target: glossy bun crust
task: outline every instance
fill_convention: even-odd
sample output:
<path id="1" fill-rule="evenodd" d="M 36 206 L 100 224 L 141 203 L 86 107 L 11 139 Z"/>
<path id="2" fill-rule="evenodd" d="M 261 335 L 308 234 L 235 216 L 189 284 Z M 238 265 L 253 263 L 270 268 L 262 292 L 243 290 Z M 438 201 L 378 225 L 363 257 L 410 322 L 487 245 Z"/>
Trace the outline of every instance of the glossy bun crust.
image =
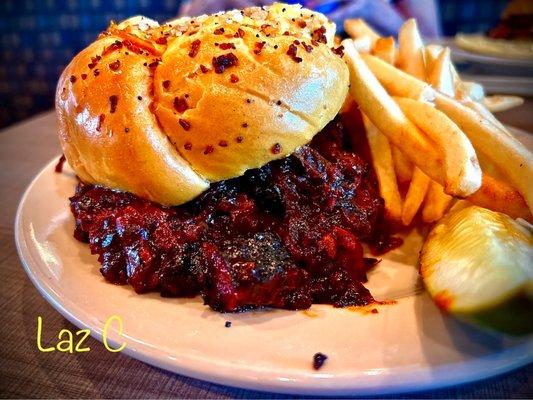
<path id="1" fill-rule="evenodd" d="M 295 6 L 275 4 L 269 7 L 248 9 L 194 18 L 183 18 L 161 25 L 142 17 L 135 17 L 118 25 L 113 24 L 93 43 L 75 57 L 62 74 L 57 87 L 56 104 L 61 145 L 68 162 L 83 181 L 131 192 L 162 204 L 177 205 L 189 201 L 208 188 L 208 183 L 240 176 L 248 169 L 260 167 L 272 160 L 286 156 L 309 141 L 337 114 L 345 99 L 348 88 L 348 70 L 333 44 L 334 26 L 321 14 Z"/>

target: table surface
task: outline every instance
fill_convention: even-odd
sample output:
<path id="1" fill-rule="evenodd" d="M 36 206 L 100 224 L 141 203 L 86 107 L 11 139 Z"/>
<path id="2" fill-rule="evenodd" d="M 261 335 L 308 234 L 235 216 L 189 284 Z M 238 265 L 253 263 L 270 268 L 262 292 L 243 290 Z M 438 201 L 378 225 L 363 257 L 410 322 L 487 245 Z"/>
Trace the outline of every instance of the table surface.
<path id="1" fill-rule="evenodd" d="M 13 234 L 14 219 L 17 206 L 24 190 L 39 170 L 51 159 L 60 153 L 56 132 L 54 114 L 50 112 L 38 116 L 0 132 L 0 270 L 4 271 L 0 288 L 0 303 L 2 308 L 0 315 L 0 397 L 81 398 L 153 398 L 157 397 L 202 398 L 281 398 L 286 396 L 270 393 L 262 393 L 221 386 L 169 373 L 118 353 L 110 353 L 90 339 L 91 352 L 74 354 L 39 352 L 36 346 L 36 319 L 39 314 L 45 322 L 44 332 L 58 332 L 64 328 L 77 330 L 44 300 L 26 276 L 17 254 Z M 533 398 L 533 364 L 507 375 L 467 385 L 440 390 L 390 397 L 452 398 Z M 521 107 L 499 114 L 500 121 L 533 133 L 533 99 L 528 99 Z"/>

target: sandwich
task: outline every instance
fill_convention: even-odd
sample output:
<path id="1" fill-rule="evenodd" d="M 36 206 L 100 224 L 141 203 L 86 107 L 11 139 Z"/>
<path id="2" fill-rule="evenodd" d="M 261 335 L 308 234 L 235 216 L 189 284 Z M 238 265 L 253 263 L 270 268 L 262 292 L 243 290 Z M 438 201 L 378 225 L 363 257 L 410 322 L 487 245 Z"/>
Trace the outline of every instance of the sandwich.
<path id="1" fill-rule="evenodd" d="M 400 241 L 389 236 L 385 225 L 383 201 L 355 123 L 343 124 L 341 111 L 349 89 L 349 70 L 342 58 L 343 49 L 334 45 L 335 27 L 324 15 L 295 5 L 277 3 L 266 7 L 257 7 L 171 21 L 162 25 L 143 17 L 135 17 L 118 24 L 114 23 L 71 61 L 60 77 L 55 98 L 60 140 L 64 155 L 80 181 L 69 204 L 76 223 L 74 237 L 89 244 L 92 253 L 98 255 L 102 274 L 110 283 L 131 285 L 138 294 L 157 290 L 162 296 L 181 297 L 202 296 L 205 304 L 218 311 L 232 312 L 261 307 L 304 309 L 317 302 L 338 306 L 365 305 L 375 301 L 363 284 L 368 270 L 378 262 L 373 258 L 364 258 L 363 243 L 369 243 L 376 253 L 395 247 Z"/>

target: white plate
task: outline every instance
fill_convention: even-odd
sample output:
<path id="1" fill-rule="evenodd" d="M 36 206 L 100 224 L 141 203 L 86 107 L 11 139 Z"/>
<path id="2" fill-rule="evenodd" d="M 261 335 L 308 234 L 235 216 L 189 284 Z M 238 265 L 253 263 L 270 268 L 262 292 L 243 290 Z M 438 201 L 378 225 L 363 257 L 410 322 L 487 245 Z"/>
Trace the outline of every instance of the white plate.
<path id="1" fill-rule="evenodd" d="M 503 76 L 463 73 L 460 75 L 464 81 L 477 82 L 483 86 L 485 93 L 490 94 L 504 94 L 528 96 L 533 96 L 533 77 L 525 77 Z"/>
<path id="2" fill-rule="evenodd" d="M 160 298 L 157 294 L 136 295 L 130 287 L 120 287 L 105 282 L 99 272 L 99 264 L 86 245 L 75 240 L 72 235 L 74 224 L 68 208 L 68 197 L 74 192 L 75 178 L 68 169 L 62 174 L 54 173 L 54 160 L 40 172 L 29 186 L 20 203 L 15 224 L 17 247 L 28 276 L 46 299 L 66 318 L 77 326 L 91 328 L 94 337 L 100 340 L 104 323 L 110 315 L 119 315 L 125 324 L 122 338 L 114 327 L 108 336 L 113 344 L 126 342 L 124 353 L 153 365 L 181 374 L 222 384 L 258 390 L 304 394 L 353 394 L 364 395 L 428 389 L 463 383 L 500 374 L 533 361 L 533 341 L 532 337 L 519 339 L 482 331 L 460 323 L 441 314 L 421 289 L 415 264 L 421 240 L 417 232 L 411 233 L 403 247 L 389 254 L 371 275 L 368 285 L 378 299 L 397 298 L 397 304 L 380 306 L 378 314 L 316 305 L 308 311 L 262 311 L 239 314 L 218 314 L 203 306 L 200 300 Z M 330 356 L 320 371 L 312 370 L 312 357 L 318 351 Z M 232 328 L 224 328 L 225 320 L 232 321 Z"/>
<path id="3" fill-rule="evenodd" d="M 438 42 L 451 48 L 454 61 L 461 62 L 468 62 L 492 66 L 507 67 L 525 69 L 529 69 L 533 68 L 533 60 L 529 59 L 521 58 L 489 55 L 466 50 L 460 47 L 454 42 L 454 38 L 442 38 Z"/>

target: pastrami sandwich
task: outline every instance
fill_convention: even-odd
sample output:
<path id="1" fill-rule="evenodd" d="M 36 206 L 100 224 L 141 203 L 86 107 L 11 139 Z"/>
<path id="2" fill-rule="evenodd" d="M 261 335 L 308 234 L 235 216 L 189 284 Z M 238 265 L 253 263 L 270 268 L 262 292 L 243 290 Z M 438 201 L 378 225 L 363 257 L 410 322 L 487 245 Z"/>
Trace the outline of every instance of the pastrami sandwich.
<path id="1" fill-rule="evenodd" d="M 294 309 L 309 307 L 313 302 L 330 303 L 339 306 L 372 303 L 373 298 L 361 283 L 374 260 L 363 258 L 362 240 L 384 247 L 392 244 L 382 232 L 383 206 L 370 166 L 357 154 L 360 148 L 337 116 L 348 93 L 349 74 L 340 49 L 334 46 L 335 27 L 324 15 L 297 6 L 276 4 L 194 18 L 182 18 L 162 25 L 139 16 L 118 24 L 113 24 L 70 62 L 59 80 L 56 99 L 60 139 L 64 154 L 80 181 L 70 206 L 76 219 L 75 237 L 90 244 L 92 252 L 99 255 L 104 277 L 113 283 L 130 283 L 137 292 L 159 291 L 166 296 L 192 297 L 201 294 L 206 304 L 219 311 L 234 311 L 264 306 Z"/>

